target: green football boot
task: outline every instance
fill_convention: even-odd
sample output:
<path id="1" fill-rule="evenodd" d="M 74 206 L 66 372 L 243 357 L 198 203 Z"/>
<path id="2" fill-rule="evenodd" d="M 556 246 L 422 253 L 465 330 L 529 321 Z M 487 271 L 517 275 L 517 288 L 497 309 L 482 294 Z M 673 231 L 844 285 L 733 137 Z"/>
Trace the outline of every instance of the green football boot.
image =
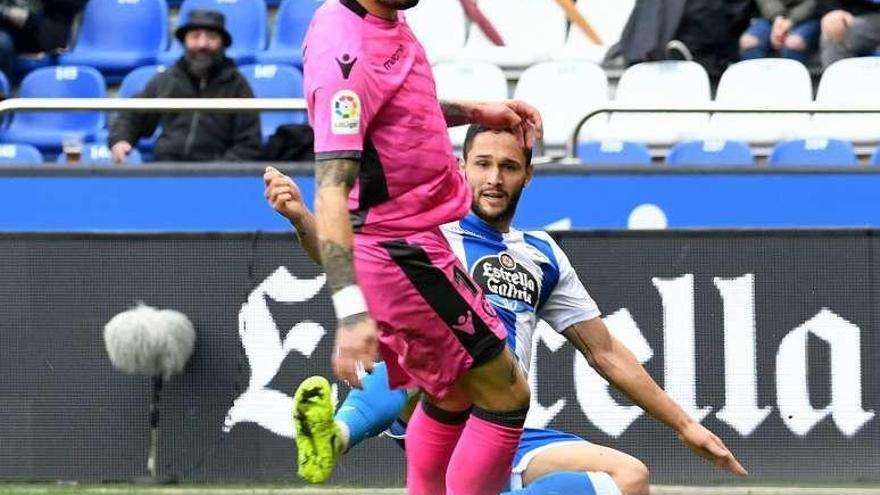
<path id="1" fill-rule="evenodd" d="M 334 420 L 334 412 L 331 395 L 332 391 L 329 381 L 322 376 L 313 376 L 303 381 L 296 390 L 294 397 L 294 409 L 293 418 L 296 435 L 298 475 L 309 483 L 323 483 L 332 475 L 340 449 L 340 432 Z"/>

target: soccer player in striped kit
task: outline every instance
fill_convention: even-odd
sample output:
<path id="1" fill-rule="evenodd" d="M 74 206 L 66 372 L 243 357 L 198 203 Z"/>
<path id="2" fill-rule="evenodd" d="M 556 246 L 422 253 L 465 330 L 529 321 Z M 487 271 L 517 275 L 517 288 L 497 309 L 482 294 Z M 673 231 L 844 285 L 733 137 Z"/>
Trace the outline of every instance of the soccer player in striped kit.
<path id="1" fill-rule="evenodd" d="M 594 368 L 649 413 L 669 426 L 690 449 L 736 475 L 746 472 L 720 439 L 691 418 L 655 383 L 631 353 L 609 333 L 600 317 L 600 312 L 559 246 L 544 232 L 524 232 L 511 227 L 518 200 L 532 174 L 529 150 L 522 147 L 511 133 L 471 125 L 465 140 L 463 170 L 472 191 L 472 211 L 463 220 L 443 225 L 443 232 L 458 257 L 484 291 L 507 329 L 507 343 L 524 372 L 528 372 L 534 332 L 540 317 L 564 336 L 583 354 Z M 526 428 L 514 459 L 508 489 L 520 494 L 623 495 L 643 494 L 648 492 L 648 470 L 640 461 L 620 451 L 596 445 L 568 433 Z M 328 479 L 337 455 L 368 437 L 389 428 L 388 436 L 403 438 L 406 429 L 408 393 L 389 389 L 380 364 L 372 374 L 364 378 L 365 389 L 352 391 L 333 418 L 329 395 L 329 384 L 323 377 L 312 377 L 303 382 L 296 394 L 298 444 L 312 444 L 311 450 L 325 453 L 322 461 L 316 457 L 300 458 L 300 473 L 313 482 Z M 266 196 L 273 208 L 292 221 L 300 235 L 311 231 L 311 216 L 303 205 L 297 189 L 290 179 L 271 168 L 266 175 Z M 304 392 L 318 388 L 326 391 L 319 396 L 306 396 Z M 315 245 L 304 242 L 303 247 L 315 258 Z M 315 436 L 312 431 L 333 432 Z"/>

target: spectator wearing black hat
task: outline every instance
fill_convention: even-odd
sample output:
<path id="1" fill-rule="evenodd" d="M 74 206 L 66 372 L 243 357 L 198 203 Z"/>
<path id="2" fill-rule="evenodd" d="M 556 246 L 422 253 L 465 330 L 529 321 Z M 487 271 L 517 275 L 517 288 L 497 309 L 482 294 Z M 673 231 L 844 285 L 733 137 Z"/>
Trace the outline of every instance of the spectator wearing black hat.
<path id="1" fill-rule="evenodd" d="M 114 161 L 118 163 L 124 162 L 128 153 L 139 138 L 152 135 L 158 125 L 163 126 L 154 148 L 154 156 L 157 161 L 248 161 L 260 159 L 261 150 L 261 136 L 259 116 L 256 112 L 236 113 L 190 112 L 186 113 L 121 113 L 111 122 L 109 140 Z M 175 35 L 184 44 L 185 52 L 174 66 L 154 77 L 137 97 L 150 98 L 253 98 L 253 92 L 245 79 L 237 70 L 234 62 L 225 55 L 225 49 L 231 45 L 232 38 L 225 28 L 225 17 L 219 12 L 203 10 L 192 10 L 185 24 L 176 29 Z"/>
<path id="2" fill-rule="evenodd" d="M 846 58 L 871 55 L 880 47 L 880 0 L 819 0 L 819 13 L 821 17 L 821 29 L 822 33 L 821 48 L 821 54 L 823 69 L 836 61 Z"/>

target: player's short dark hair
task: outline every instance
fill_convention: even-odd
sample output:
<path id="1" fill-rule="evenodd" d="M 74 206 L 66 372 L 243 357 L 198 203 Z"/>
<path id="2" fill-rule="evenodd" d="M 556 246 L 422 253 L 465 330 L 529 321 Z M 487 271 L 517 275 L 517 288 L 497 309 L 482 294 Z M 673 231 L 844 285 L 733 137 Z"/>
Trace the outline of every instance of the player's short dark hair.
<path id="1" fill-rule="evenodd" d="M 473 142 L 477 135 L 487 132 L 494 132 L 499 133 L 503 132 L 512 134 L 512 131 L 508 129 L 495 129 L 476 124 L 471 124 L 467 130 L 462 150 L 463 158 L 466 160 L 469 153 L 472 147 Z M 522 150 L 526 160 L 525 165 L 530 165 L 532 158 L 532 149 L 524 146 Z"/>

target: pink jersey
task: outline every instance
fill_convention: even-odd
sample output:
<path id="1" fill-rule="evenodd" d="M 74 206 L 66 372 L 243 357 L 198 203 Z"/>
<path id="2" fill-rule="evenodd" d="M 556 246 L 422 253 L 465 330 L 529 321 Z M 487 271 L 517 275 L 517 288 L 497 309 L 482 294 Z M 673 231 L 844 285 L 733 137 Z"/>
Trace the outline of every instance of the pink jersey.
<path id="1" fill-rule="evenodd" d="M 471 201 L 469 188 L 458 170 L 439 103 L 431 70 L 424 50 L 400 14 L 398 21 L 389 21 L 370 14 L 355 0 L 327 0 L 315 13 L 304 42 L 304 83 L 310 121 L 314 130 L 316 160 L 347 158 L 360 159 L 360 175 L 348 199 L 354 229 L 360 233 L 390 236 L 428 230 L 447 222 L 461 219 L 468 210 Z"/>

